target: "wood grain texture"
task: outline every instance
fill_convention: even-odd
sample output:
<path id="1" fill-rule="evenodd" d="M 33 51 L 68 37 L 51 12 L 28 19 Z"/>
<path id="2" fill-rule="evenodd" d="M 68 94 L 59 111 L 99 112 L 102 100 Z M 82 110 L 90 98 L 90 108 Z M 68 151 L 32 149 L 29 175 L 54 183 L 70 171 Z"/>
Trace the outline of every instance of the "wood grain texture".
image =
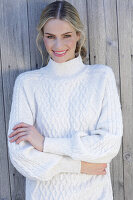
<path id="1" fill-rule="evenodd" d="M 133 87 L 133 82 L 132 75 L 133 77 L 133 72 L 132 47 L 132 26 L 133 20 L 132 15 L 133 1 L 127 0 L 123 1 L 117 0 L 118 25 L 119 47 L 119 58 L 120 62 L 121 80 L 121 95 L 122 99 L 123 117 L 124 127 L 123 148 L 123 156 L 124 166 L 123 164 L 124 170 L 124 195 L 126 200 L 128 200 L 133 199 L 133 191 L 132 187 L 133 183 L 133 136 Z"/>
<path id="2" fill-rule="evenodd" d="M 132 200 L 133 196 L 133 192 L 132 188 L 133 182 L 133 133 L 133 125 L 132 121 L 133 117 L 133 42 L 132 38 L 133 10 L 133 0 L 77 0 L 68 0 L 78 11 L 82 21 L 85 27 L 86 41 L 88 64 L 105 64 L 111 66 L 114 72 L 122 107 L 124 129 L 123 142 L 119 154 L 113 160 L 111 164 L 111 177 L 113 189 L 114 200 Z M 42 11 L 48 3 L 53 2 L 52 0 L 48 1 L 49 0 L 16 0 L 12 1 L 8 0 L 1 0 L 0 7 L 0 77 L 0 128 L 1 126 L 0 133 L 1 137 L 0 144 L 0 179 L 2 186 L 0 183 L 0 199 L 15 200 L 25 200 L 25 178 L 17 172 L 10 162 L 7 145 L 7 134 L 10 110 L 12 98 L 12 93 L 15 79 L 17 75 L 24 71 L 40 68 L 41 64 L 41 57 L 36 45 L 35 41 L 37 34 L 36 28 Z"/>
<path id="3" fill-rule="evenodd" d="M 2 73 L 3 95 L 3 115 L 5 119 L 4 121 L 6 129 L 6 135 L 4 129 L 2 133 L 4 138 L 7 135 L 9 117 L 12 98 L 12 93 L 15 79 L 18 74 L 22 72 L 30 69 L 30 64 L 29 41 L 28 24 L 27 15 L 27 4 L 26 0 L 21 1 L 17 1 L 4 0 L 2 3 L 2 8 L 1 12 L 2 18 L 2 29 L 1 27 L 2 33 L 2 37 L 0 46 L 1 46 Z M 8 183 L 8 188 L 6 185 L 2 187 L 2 191 L 6 186 L 10 192 L 10 198 L 2 195 L 0 198 L 16 200 L 16 199 L 23 200 L 24 198 L 25 182 L 25 178 L 20 175 L 12 165 L 10 161 L 9 156 L 8 158 L 7 164 L 5 166 L 5 172 L 3 175 L 7 176 L 8 172 L 6 166 L 10 165 L 9 166 L 9 174 L 8 178 L 10 181 L 10 186 Z M 6 148 L 7 150 L 7 143 L 5 139 Z M 4 178 L 2 181 L 4 185 Z M 1 161 L 5 162 L 6 159 Z M 1 147 L 0 148 L 3 148 L 3 144 Z"/>
<path id="4" fill-rule="evenodd" d="M 118 91 L 120 96 L 120 89 L 121 91 L 120 84 L 120 68 L 119 61 L 118 34 L 117 19 L 116 0 L 105 0 L 99 1 L 95 0 L 86 1 L 88 2 L 88 3 L 89 33 L 88 38 L 89 36 L 90 46 L 90 63 L 93 64 L 97 63 L 104 64 L 108 65 L 108 66 L 112 67 L 113 71 L 114 71 L 117 84 Z M 115 157 L 111 163 L 111 176 L 112 184 L 114 199 L 119 200 L 123 200 L 124 198 L 123 177 L 123 170 L 122 151 L 122 145 L 119 154 Z"/>
<path id="5" fill-rule="evenodd" d="M 3 85 L 2 68 L 1 50 L 1 45 L 0 47 L 0 197 L 8 199 L 10 199 L 10 179 L 9 174 L 8 157 L 7 146 L 6 133 L 5 124 L 6 126 L 5 113 L 4 106 L 4 102 L 3 89 L 4 91 Z M 2 20 L 0 20 L 0 27 L 2 27 Z M 1 12 L 0 13 L 0 19 L 2 19 Z M 2 7 L 2 3 L 0 6 L 0 11 Z M 0 38 L 0 45 L 1 43 L 1 36 Z"/>

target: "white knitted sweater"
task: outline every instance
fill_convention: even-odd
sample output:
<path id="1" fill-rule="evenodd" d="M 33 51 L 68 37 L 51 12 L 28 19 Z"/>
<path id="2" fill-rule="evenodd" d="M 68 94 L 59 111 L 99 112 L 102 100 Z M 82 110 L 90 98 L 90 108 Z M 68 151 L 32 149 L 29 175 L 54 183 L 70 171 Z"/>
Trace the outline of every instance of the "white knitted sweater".
<path id="1" fill-rule="evenodd" d="M 110 66 L 97 64 L 95 65 L 85 65 L 82 61 L 81 55 L 64 63 L 57 63 L 50 58 L 48 65 L 39 69 L 34 70 L 21 73 L 16 79 L 13 91 L 12 103 L 9 122 L 8 136 L 12 132 L 12 128 L 16 123 L 24 122 L 35 126 L 40 133 L 45 136 L 43 152 L 36 150 L 30 143 L 23 141 L 18 144 L 8 142 L 9 153 L 12 164 L 22 175 L 26 177 L 26 200 L 113 200 L 113 195 L 109 165 L 112 159 L 118 154 L 121 144 L 123 132 L 123 128 L 121 107 L 114 74 Z M 90 175 L 80 173 L 81 165 L 81 161 L 93 163 L 107 163 L 106 175 Z"/>

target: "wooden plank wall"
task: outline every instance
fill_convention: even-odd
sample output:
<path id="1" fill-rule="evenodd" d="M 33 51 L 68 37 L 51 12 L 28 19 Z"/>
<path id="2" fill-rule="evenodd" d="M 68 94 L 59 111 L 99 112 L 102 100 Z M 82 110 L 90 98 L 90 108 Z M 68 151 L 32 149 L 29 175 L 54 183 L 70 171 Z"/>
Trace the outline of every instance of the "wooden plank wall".
<path id="1" fill-rule="evenodd" d="M 86 46 L 88 50 L 87 56 L 88 58 L 87 64 L 105 64 L 112 67 L 116 77 L 117 84 L 122 106 L 124 128 L 124 132 L 122 144 L 119 154 L 113 160 L 111 164 L 111 176 L 114 196 L 114 200 L 133 200 L 133 144 L 133 121 L 132 123 L 133 115 L 133 44 L 132 40 L 133 6 L 133 0 L 67 0 L 76 7 L 85 26 L 85 30 L 87 38 Z M 7 134 L 9 117 L 11 102 L 13 87 L 16 76 L 24 71 L 32 69 L 40 68 L 41 64 L 41 57 L 36 47 L 35 39 L 37 34 L 36 28 L 41 12 L 46 5 L 53 1 L 43 0 L 1 0 L 0 3 L 0 200 L 24 200 L 25 186 L 25 178 L 17 172 L 10 162 L 7 147 Z"/>

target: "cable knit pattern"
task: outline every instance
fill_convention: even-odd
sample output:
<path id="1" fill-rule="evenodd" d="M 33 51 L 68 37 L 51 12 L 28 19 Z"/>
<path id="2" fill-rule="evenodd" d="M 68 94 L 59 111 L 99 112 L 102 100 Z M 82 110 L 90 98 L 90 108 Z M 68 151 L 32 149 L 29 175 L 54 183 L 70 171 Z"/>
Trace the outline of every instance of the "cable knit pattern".
<path id="1" fill-rule="evenodd" d="M 114 73 L 110 66 L 97 64 L 95 65 L 85 65 L 82 61 L 80 54 L 78 57 L 67 61 L 63 63 L 57 63 L 50 58 L 48 65 L 40 69 L 24 72 L 17 77 L 14 85 L 11 109 L 9 122 L 8 135 L 12 132 L 13 126 L 20 122 L 24 122 L 35 126 L 40 133 L 45 136 L 43 152 L 36 150 L 30 143 L 23 141 L 18 144 L 8 142 L 9 153 L 10 159 L 13 165 L 22 175 L 26 177 L 26 200 L 113 200 L 113 195 L 110 174 L 110 161 L 118 154 L 120 147 L 123 134 L 123 127 L 121 106 L 116 84 Z M 107 163 L 106 175 L 90 175 L 80 173 L 81 165 L 81 161 L 93 163 Z"/>

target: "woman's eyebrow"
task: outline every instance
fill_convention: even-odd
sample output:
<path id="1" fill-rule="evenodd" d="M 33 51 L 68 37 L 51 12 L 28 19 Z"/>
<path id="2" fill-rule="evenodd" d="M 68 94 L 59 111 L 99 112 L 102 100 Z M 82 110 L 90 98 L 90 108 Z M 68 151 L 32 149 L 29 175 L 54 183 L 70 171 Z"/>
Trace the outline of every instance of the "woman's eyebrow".
<path id="1" fill-rule="evenodd" d="M 53 35 L 56 36 L 54 34 L 50 33 L 43 33 L 46 34 Z M 67 33 L 63 33 L 62 35 L 70 33 L 73 33 L 71 32 L 65 32 Z"/>

